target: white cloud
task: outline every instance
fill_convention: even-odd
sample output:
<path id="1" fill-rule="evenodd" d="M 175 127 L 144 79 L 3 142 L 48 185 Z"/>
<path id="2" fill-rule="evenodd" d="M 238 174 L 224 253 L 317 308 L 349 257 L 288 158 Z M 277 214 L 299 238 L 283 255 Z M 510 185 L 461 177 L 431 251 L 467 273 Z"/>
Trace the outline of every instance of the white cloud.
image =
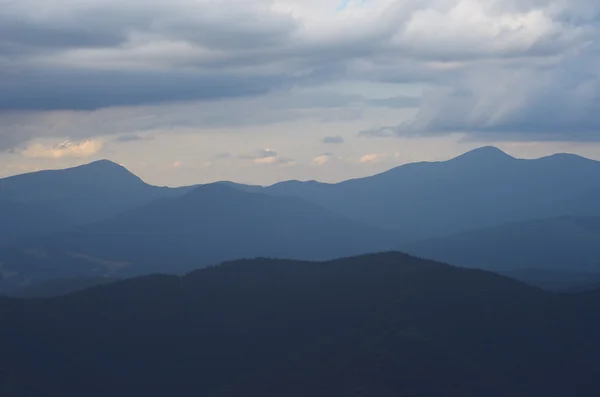
<path id="1" fill-rule="evenodd" d="M 316 166 L 320 166 L 324 165 L 329 162 L 333 155 L 332 153 L 325 153 L 315 157 L 312 161 L 312 164 Z"/>
<path id="2" fill-rule="evenodd" d="M 271 157 L 259 158 L 253 160 L 254 163 L 259 164 L 271 164 L 277 162 L 278 158 L 275 156 Z"/>
<path id="3" fill-rule="evenodd" d="M 80 158 L 89 157 L 99 152 L 103 148 L 104 144 L 102 140 L 97 139 L 93 140 L 88 140 L 80 142 L 71 142 L 67 140 L 62 143 L 51 146 L 40 143 L 33 143 L 20 152 L 24 156 L 30 158 L 40 158 L 59 159 L 65 157 L 71 157 Z"/>
<path id="4" fill-rule="evenodd" d="M 241 154 L 237 156 L 239 159 L 251 161 L 254 164 L 262 165 L 269 164 L 287 165 L 291 165 L 296 162 L 292 158 L 284 157 L 280 156 L 277 152 L 271 149 L 267 148 L 250 153 Z"/>
<path id="5" fill-rule="evenodd" d="M 381 161 L 386 158 L 385 154 L 370 153 L 364 155 L 359 159 L 360 163 L 375 163 Z"/>

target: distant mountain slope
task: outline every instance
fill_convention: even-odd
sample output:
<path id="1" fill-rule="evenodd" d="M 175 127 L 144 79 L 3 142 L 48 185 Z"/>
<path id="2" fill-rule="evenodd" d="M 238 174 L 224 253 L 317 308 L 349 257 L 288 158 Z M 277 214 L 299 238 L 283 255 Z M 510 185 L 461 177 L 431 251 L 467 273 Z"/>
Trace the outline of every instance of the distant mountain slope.
<path id="1" fill-rule="evenodd" d="M 190 188 L 172 189 L 148 185 L 123 167 L 106 160 L 68 169 L 36 172 L 0 179 L 0 243 L 12 237 L 63 231 L 75 225 L 81 225 L 104 220 L 120 212 L 140 206 L 162 197 L 175 197 L 189 191 Z"/>
<path id="2" fill-rule="evenodd" d="M 600 202 L 589 198 L 594 191 L 600 192 L 600 162 L 573 155 L 561 154 L 534 160 L 516 159 L 493 147 L 485 147 L 470 152 L 449 161 L 407 164 L 375 176 L 332 184 L 290 181 L 274 185 L 265 189 L 269 194 L 301 197 L 345 216 L 352 217 L 379 227 L 397 230 L 408 240 L 413 241 L 512 222 L 565 215 L 600 215 Z"/>
<path id="3" fill-rule="evenodd" d="M 463 266 L 502 271 L 541 269 L 568 272 L 600 272 L 600 217 L 562 217 L 510 224 L 410 244 L 405 247 L 407 251 L 420 256 Z"/>
<path id="4" fill-rule="evenodd" d="M 30 234 L 41 233 L 51 233 L 60 229 L 64 226 L 62 217 L 57 213 L 40 205 L 40 206 L 17 202 L 7 198 L 0 197 L 0 244 L 7 243 L 10 239 Z"/>
<path id="5" fill-rule="evenodd" d="M 275 197 L 263 194 L 245 192 L 223 184 L 203 185 L 180 198 L 159 200 L 97 224 L 81 227 L 77 231 L 28 240 L 0 251 L 0 275 L 5 275 L 0 287 L 5 289 L 53 278 L 78 277 L 107 277 L 140 275 L 155 271 L 176 272 L 202 265 L 208 265 L 231 259 L 262 256 L 298 259 L 326 259 L 391 249 L 398 245 L 395 235 L 340 216 L 320 207 L 297 198 Z"/>
<path id="6" fill-rule="evenodd" d="M 433 397 L 535 397 L 592 396 L 600 387 L 600 350 L 599 293 L 572 296 L 551 294 L 487 272 L 460 269 L 395 253 L 386 253 L 319 263 L 267 260 L 240 261 L 195 272 L 185 277 L 153 276 L 122 282 L 56 299 L 27 301 L 0 299 L 0 340 L 12 342 L 0 344 L 0 367 L 24 384 L 33 386 L 50 396 L 73 397 L 169 396 L 258 397 L 370 397 L 426 396 Z M 11 397 L 23 397 L 29 394 L 17 394 L 13 385 Z M 0 394 L 5 395 L 4 384 L 0 382 Z"/>

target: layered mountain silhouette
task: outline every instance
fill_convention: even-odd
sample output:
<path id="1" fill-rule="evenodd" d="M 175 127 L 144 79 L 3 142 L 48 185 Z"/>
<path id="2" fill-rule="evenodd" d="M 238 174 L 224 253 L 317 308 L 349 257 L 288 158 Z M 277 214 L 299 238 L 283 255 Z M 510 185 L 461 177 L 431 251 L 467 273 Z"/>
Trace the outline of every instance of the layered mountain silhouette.
<path id="1" fill-rule="evenodd" d="M 407 250 L 413 254 L 464 266 L 500 271 L 530 270 L 541 269 L 558 271 L 585 272 L 600 272 L 600 217 L 562 217 L 509 224 L 496 227 L 468 232 L 407 245 Z"/>
<path id="2" fill-rule="evenodd" d="M 448 161 L 407 164 L 375 176 L 332 184 L 290 181 L 267 187 L 243 185 L 227 182 L 173 189 L 148 185 L 121 166 L 107 160 L 65 170 L 38 172 L 0 179 L 0 290 L 16 289 L 51 279 L 90 279 L 134 276 L 158 271 L 176 273 L 230 259 L 264 256 L 308 260 L 319 260 L 391 249 L 402 249 L 426 257 L 462 265 L 515 273 L 544 271 L 587 273 L 597 271 L 600 258 L 594 217 L 600 212 L 600 162 L 565 154 L 530 160 L 516 159 L 495 148 L 485 146 Z"/>
<path id="3" fill-rule="evenodd" d="M 278 197 L 241 191 L 225 184 L 212 184 L 199 187 L 180 197 L 173 199 L 163 199 L 121 214 L 103 222 L 81 227 L 71 232 L 30 239 L 0 251 L 0 273 L 5 275 L 0 284 L 5 290 L 52 278 L 133 276 L 153 272 L 177 272 L 238 258 L 249 258 L 261 256 L 309 260 L 326 259 L 391 249 L 398 244 L 395 235 L 340 216 L 318 206 L 293 197 Z"/>
<path id="4" fill-rule="evenodd" d="M 49 233 L 68 230 L 69 227 L 101 221 L 122 212 L 151 202 L 159 198 L 180 196 L 192 188 L 171 189 L 149 185 L 123 167 L 107 160 L 102 160 L 82 166 L 63 170 L 41 171 L 0 179 L 0 244 L 19 236 Z"/>
<path id="5" fill-rule="evenodd" d="M 599 292 L 575 295 L 549 293 L 491 273 L 456 268 L 395 253 L 388 253 L 317 263 L 259 259 L 234 262 L 198 271 L 185 276 L 152 276 L 121 282 L 50 300 L 0 299 L 0 340 L 12 342 L 0 344 L 0 394 L 14 397 L 37 396 L 188 396 L 326 397 L 366 396 L 496 397 L 515 396 L 538 397 L 591 396 L 600 388 L 600 349 Z"/>
<path id="6" fill-rule="evenodd" d="M 274 185 L 265 189 L 269 194 L 301 197 L 345 216 L 354 218 L 378 227 L 398 231 L 404 239 L 414 241 L 514 222 L 565 215 L 600 215 L 600 188 L 600 163 L 574 155 L 560 154 L 533 160 L 516 159 L 493 147 L 483 147 L 448 161 L 416 163 L 401 166 L 375 176 L 332 184 L 313 182 L 286 182 Z"/>

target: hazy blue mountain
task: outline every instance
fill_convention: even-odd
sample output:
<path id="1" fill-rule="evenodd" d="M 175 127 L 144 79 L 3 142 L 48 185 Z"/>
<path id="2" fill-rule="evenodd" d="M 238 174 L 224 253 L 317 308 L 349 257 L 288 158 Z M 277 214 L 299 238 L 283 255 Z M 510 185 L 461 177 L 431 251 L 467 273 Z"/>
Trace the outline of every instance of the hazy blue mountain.
<path id="1" fill-rule="evenodd" d="M 175 197 L 188 191 L 192 188 L 172 189 L 148 185 L 123 167 L 107 160 L 104 160 L 69 169 L 36 172 L 0 179 L 0 244 L 11 237 L 63 231 L 75 225 L 81 225 L 106 219 L 120 212 L 140 206 L 162 197 Z"/>
<path id="2" fill-rule="evenodd" d="M 600 216 L 600 186 L 596 186 L 591 189 L 585 191 L 581 193 L 555 204 L 551 210 L 551 213 L 575 216 Z"/>
<path id="3" fill-rule="evenodd" d="M 423 241 L 407 245 L 405 250 L 417 255 L 458 265 L 500 271 L 529 270 L 550 270 L 575 273 L 600 272 L 600 217 L 561 217 L 555 218 L 515 223 Z"/>
<path id="4" fill-rule="evenodd" d="M 0 288 L 9 288 L 53 278 L 80 277 L 109 277 L 145 274 L 153 271 L 174 272 L 231 259 L 247 257 L 278 257 L 296 259 L 326 259 L 391 249 L 398 246 L 396 235 L 346 218 L 296 197 L 279 197 L 242 191 L 224 184 L 203 185 L 178 198 L 158 200 L 150 204 L 123 213 L 103 222 L 78 228 L 76 231 L 27 240 L 0 251 L 0 275 L 4 274 L 4 281 L 0 281 Z"/>
<path id="5" fill-rule="evenodd" d="M 63 219 L 59 214 L 41 205 L 33 205 L 14 201 L 8 198 L 0 197 L 0 244 L 8 242 L 12 238 L 29 234 L 42 233 L 50 233 L 59 230 L 64 226 Z"/>
<path id="6" fill-rule="evenodd" d="M 600 388 L 600 322 L 597 315 L 600 305 L 600 292 L 577 295 L 549 293 L 491 273 L 456 268 L 395 253 L 386 253 L 318 263 L 258 259 L 228 263 L 184 276 L 150 276 L 117 283 L 54 299 L 21 300 L 0 298 L 0 340 L 11 343 L 0 343 L 0 396 L 23 397 L 33 395 L 72 397 L 170 396 L 255 397 L 411 397 L 538 397 L 593 396 Z"/>
<path id="7" fill-rule="evenodd" d="M 574 155 L 560 154 L 533 160 L 516 159 L 493 147 L 483 147 L 448 161 L 415 163 L 404 165 L 375 176 L 332 184 L 291 181 L 277 184 L 265 189 L 269 194 L 300 197 L 346 216 L 360 220 L 381 228 L 398 230 L 405 240 L 417 240 L 512 222 L 565 215 L 600 215 L 600 186 L 600 163 Z"/>

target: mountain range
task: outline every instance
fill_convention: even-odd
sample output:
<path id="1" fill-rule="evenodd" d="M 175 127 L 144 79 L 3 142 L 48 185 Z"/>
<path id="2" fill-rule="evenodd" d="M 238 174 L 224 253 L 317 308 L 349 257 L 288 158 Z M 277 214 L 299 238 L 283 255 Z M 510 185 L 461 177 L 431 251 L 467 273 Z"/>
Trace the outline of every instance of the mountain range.
<path id="1" fill-rule="evenodd" d="M 104 161 L 64 170 L 38 172 L 0 179 L 0 291 L 9 291 L 53 279 L 128 277 L 156 272 L 178 273 L 236 258 L 273 257 L 303 260 L 323 260 L 371 252 L 398 250 L 463 266 L 481 268 L 518 275 L 528 270 L 527 281 L 538 271 L 545 278 L 549 269 L 559 273 L 594 273 L 600 270 L 600 199 L 600 162 L 573 155 L 561 154 L 533 160 L 516 159 L 495 148 L 485 146 L 448 161 L 407 164 L 375 176 L 332 184 L 290 181 L 266 187 L 242 185 L 229 182 L 174 188 L 151 186 L 116 163 Z"/>
<path id="2" fill-rule="evenodd" d="M 161 198 L 176 197 L 190 191 L 194 187 L 186 187 L 173 189 L 149 185 L 120 165 L 106 160 L 102 160 L 70 169 L 41 171 L 0 179 L 0 244 L 19 237 L 58 232 L 67 230 L 71 227 L 101 221 L 129 209 L 135 208 Z"/>
<path id="3" fill-rule="evenodd" d="M 159 200 L 125 212 L 102 222 L 81 226 L 70 231 L 28 239 L 0 250 L 0 270 L 6 275 L 0 284 L 6 290 L 52 278 L 87 277 L 126 277 L 155 272 L 178 273 L 232 259 L 263 256 L 296 259 L 326 259 L 391 249 L 395 242 L 394 235 L 340 216 L 318 206 L 294 197 L 276 197 L 258 193 L 244 192 L 224 184 L 212 184 L 199 187 L 180 197 Z"/>
<path id="4" fill-rule="evenodd" d="M 534 160 L 516 159 L 494 147 L 482 147 L 448 161 L 414 163 L 401 166 L 372 177 L 350 180 L 335 184 L 290 181 L 277 184 L 264 189 L 268 194 L 301 197 L 347 217 L 363 221 L 377 227 L 398 231 L 404 240 L 415 241 L 437 237 L 514 222 L 566 215 L 600 215 L 600 178 L 600 162 L 569 154 L 559 154 Z"/>
<path id="5" fill-rule="evenodd" d="M 524 397 L 592 396 L 600 387 L 600 322 L 596 314 L 600 308 L 600 293 L 568 294 L 550 293 L 489 272 L 463 269 L 391 252 L 317 263 L 262 259 L 238 261 L 199 270 L 184 276 L 148 276 L 99 287 L 58 298 L 26 300 L 0 298 L 0 340 L 11 343 L 0 343 L 0 395 L 15 397 L 50 396 L 181 396 L 194 395 L 220 397 L 232 396 L 265 397 L 335 396 Z"/>

